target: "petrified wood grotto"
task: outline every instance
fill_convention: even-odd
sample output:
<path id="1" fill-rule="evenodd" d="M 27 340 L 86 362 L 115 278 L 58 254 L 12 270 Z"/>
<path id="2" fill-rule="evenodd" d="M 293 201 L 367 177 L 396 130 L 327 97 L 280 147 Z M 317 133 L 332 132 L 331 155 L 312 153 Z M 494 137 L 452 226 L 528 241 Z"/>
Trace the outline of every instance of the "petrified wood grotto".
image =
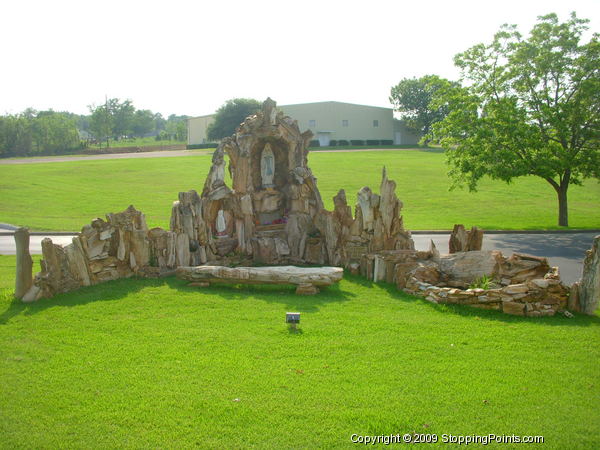
<path id="1" fill-rule="evenodd" d="M 222 140 L 213 154 L 212 164 L 200 195 L 194 190 L 180 193 L 172 208 L 170 230 L 148 228 L 144 215 L 131 206 L 122 212 L 95 219 L 81 230 L 69 245 L 63 247 L 46 238 L 42 243 L 41 271 L 32 279 L 28 232 L 25 228 L 16 233 L 17 247 L 16 296 L 26 303 L 83 287 L 130 276 L 157 277 L 175 274 L 197 286 L 206 286 L 215 282 L 238 283 L 280 283 L 296 285 L 298 294 L 316 294 L 321 287 L 340 281 L 343 268 L 377 282 L 395 283 L 398 288 L 436 303 L 455 303 L 527 316 L 545 316 L 569 310 L 592 314 L 600 296 L 600 236 L 596 237 L 586 260 L 582 279 L 571 287 L 561 283 L 557 268 L 550 268 L 546 259 L 524 254 L 514 254 L 508 258 L 496 251 L 482 251 L 483 231 L 474 226 L 469 232 L 461 225 L 455 226 L 449 242 L 450 254 L 442 256 L 433 245 L 428 251 L 416 251 L 410 232 L 404 229 L 401 213 L 402 203 L 395 194 L 396 183 L 389 179 L 384 167 L 378 195 L 366 186 L 359 190 L 353 214 L 343 189 L 334 197 L 334 211 L 326 210 L 307 160 L 311 131 L 301 132 L 296 121 L 277 110 L 275 102 L 268 98 L 258 113 L 245 119 L 233 136 Z M 329 266 L 311 269 L 290 266 Z M 476 285 L 482 280 L 492 280 L 485 285 Z M 228 186 L 227 170 L 231 181 Z"/>

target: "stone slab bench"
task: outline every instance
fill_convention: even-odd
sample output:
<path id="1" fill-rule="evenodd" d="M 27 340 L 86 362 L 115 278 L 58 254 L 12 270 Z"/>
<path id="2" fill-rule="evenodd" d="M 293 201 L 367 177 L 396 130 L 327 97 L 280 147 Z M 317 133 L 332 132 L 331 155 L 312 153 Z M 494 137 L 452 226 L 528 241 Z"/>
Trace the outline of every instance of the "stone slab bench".
<path id="1" fill-rule="evenodd" d="M 328 286 L 341 280 L 343 276 L 343 269 L 336 267 L 323 267 L 309 268 L 290 266 L 244 267 L 237 267 L 233 268 L 221 266 L 198 266 L 194 267 L 179 267 L 176 271 L 176 277 L 191 282 L 189 286 L 207 287 L 212 283 L 247 284 L 286 284 L 297 285 L 296 294 L 311 295 L 319 292 L 318 286 Z"/>

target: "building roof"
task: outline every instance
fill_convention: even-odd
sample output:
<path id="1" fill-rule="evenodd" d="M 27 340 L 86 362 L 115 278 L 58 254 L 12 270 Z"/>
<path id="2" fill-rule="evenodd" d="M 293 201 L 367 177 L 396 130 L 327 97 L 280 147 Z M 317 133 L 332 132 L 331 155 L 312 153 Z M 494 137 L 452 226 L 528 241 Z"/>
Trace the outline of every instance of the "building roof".
<path id="1" fill-rule="evenodd" d="M 217 113 L 212 113 L 214 114 L 209 114 L 200 116 L 188 117 L 187 120 L 196 119 L 204 118 L 208 117 L 212 117 Z"/>
<path id="2" fill-rule="evenodd" d="M 307 106 L 312 105 L 331 104 L 346 105 L 363 107 L 380 109 L 385 110 L 394 110 L 391 108 L 376 106 L 357 104 L 344 102 L 332 101 L 323 101 L 321 102 L 316 102 L 304 103 L 281 105 L 277 105 L 277 108 L 282 108 L 294 106 Z M 215 116 L 216 112 L 212 114 L 209 114 L 200 116 L 196 116 L 188 118 L 188 120 L 192 119 L 196 119 Z"/>
<path id="3" fill-rule="evenodd" d="M 359 104 L 350 103 L 346 102 L 332 101 L 321 101 L 323 102 L 318 102 L 302 103 L 296 104 L 278 105 L 279 109 L 288 106 L 303 106 L 325 104 L 334 104 L 347 105 L 364 107 L 382 109 L 387 110 L 391 110 L 394 108 L 389 108 L 385 107 L 375 106 Z"/>

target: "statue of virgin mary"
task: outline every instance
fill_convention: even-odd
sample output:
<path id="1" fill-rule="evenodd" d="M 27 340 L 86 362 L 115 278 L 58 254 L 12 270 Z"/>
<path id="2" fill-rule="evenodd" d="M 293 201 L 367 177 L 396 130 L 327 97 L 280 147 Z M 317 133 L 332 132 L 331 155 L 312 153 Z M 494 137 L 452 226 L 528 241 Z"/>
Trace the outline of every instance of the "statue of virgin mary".
<path id="1" fill-rule="evenodd" d="M 261 155 L 261 172 L 262 186 L 266 188 L 273 187 L 274 169 L 274 156 L 273 152 L 269 143 L 267 143 L 264 148 Z"/>

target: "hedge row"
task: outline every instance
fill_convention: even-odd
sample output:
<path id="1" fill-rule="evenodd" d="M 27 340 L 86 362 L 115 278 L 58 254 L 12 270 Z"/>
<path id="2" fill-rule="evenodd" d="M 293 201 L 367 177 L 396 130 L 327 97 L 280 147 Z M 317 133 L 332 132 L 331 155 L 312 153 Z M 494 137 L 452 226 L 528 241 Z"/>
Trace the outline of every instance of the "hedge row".
<path id="1" fill-rule="evenodd" d="M 386 146 L 393 145 L 393 140 L 331 140 L 329 144 L 330 147 L 341 146 L 381 146 Z M 219 145 L 216 143 L 209 143 L 205 144 L 194 144 L 186 146 L 187 149 L 200 149 L 215 148 Z M 320 147 L 320 143 L 319 140 L 311 140 L 308 147 Z"/>
<path id="2" fill-rule="evenodd" d="M 393 145 L 393 140 L 339 140 L 331 140 L 329 144 L 330 147 L 341 146 L 377 146 L 386 146 Z M 311 147 L 320 147 L 320 144 L 318 140 L 312 140 L 309 145 Z"/>
<path id="3" fill-rule="evenodd" d="M 186 149 L 202 149 L 215 148 L 219 145 L 216 143 L 207 143 L 205 144 L 194 144 L 188 145 L 187 144 Z"/>

